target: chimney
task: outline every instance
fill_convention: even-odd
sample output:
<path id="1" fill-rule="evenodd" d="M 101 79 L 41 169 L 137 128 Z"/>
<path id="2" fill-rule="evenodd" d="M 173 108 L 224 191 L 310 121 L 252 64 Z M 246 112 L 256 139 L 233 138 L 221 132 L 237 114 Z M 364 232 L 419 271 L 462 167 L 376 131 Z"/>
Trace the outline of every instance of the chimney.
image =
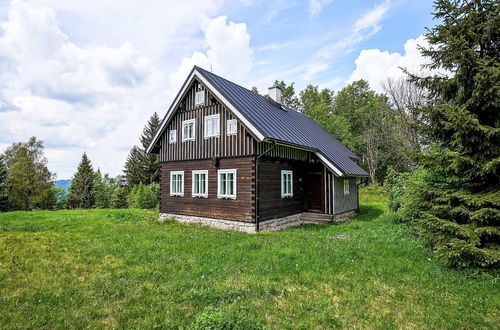
<path id="1" fill-rule="evenodd" d="M 281 96 L 282 96 L 281 92 L 281 88 L 277 85 L 272 85 L 274 86 L 269 87 L 269 95 L 271 99 L 280 104 L 281 104 Z"/>

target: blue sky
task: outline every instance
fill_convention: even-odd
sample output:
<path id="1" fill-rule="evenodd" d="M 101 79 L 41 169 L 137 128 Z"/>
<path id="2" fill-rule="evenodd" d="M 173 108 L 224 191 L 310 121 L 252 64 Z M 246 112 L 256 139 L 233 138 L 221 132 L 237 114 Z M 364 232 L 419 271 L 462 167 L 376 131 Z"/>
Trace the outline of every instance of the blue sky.
<path id="1" fill-rule="evenodd" d="M 197 64 L 247 87 L 257 86 L 262 93 L 276 79 L 294 82 L 299 89 L 311 84 L 338 90 L 350 82 L 361 78 L 366 79 L 375 90 L 382 92 L 380 80 L 401 78 L 400 66 L 417 72 L 424 61 L 417 49 L 417 44 L 425 45 L 425 27 L 432 26 L 432 1 L 388 0 L 339 0 L 281 1 L 250 0 L 158 1 L 97 0 L 77 1 L 60 0 L 0 1 L 0 153 L 13 142 L 25 141 L 33 134 L 44 141 L 50 169 L 61 179 L 70 178 L 74 172 L 83 151 L 87 152 L 95 167 L 114 175 L 120 174 L 128 152 L 132 145 L 137 143 L 143 126 L 152 112 L 156 111 L 162 116 L 192 66 Z"/>

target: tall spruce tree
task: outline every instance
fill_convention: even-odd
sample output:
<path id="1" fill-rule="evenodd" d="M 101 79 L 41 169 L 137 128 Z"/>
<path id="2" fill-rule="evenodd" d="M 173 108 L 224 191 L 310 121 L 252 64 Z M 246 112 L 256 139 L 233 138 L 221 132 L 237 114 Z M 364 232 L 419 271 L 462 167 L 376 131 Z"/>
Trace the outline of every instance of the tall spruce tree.
<path id="1" fill-rule="evenodd" d="M 0 156 L 0 212 L 3 212 L 8 210 L 8 201 L 7 182 L 7 178 L 8 174 L 7 167 L 5 161 L 1 155 Z"/>
<path id="2" fill-rule="evenodd" d="M 157 154 L 146 154 L 146 150 L 153 139 L 160 124 L 160 120 L 156 112 L 151 117 L 145 126 L 141 135 L 140 140 L 142 148 L 137 146 L 133 146 L 127 158 L 124 170 L 126 179 L 129 185 L 132 186 L 142 183 L 143 184 L 159 183 L 160 174 L 159 157 Z"/>
<path id="3" fill-rule="evenodd" d="M 159 154 L 146 154 L 145 151 L 149 146 L 153 139 L 159 127 L 160 123 L 160 119 L 156 112 L 150 117 L 150 118 L 147 124 L 144 128 L 140 140 L 144 153 L 144 166 L 146 173 L 148 182 L 144 184 L 159 183 L 160 175 Z"/>
<path id="4" fill-rule="evenodd" d="M 440 257 L 455 266 L 497 266 L 500 259 L 500 142 L 500 119 L 499 96 L 500 66 L 500 3 L 496 1 L 477 0 L 467 1 L 437 0 L 435 4 L 434 17 L 441 22 L 426 33 L 430 46 L 422 49 L 422 54 L 432 61 L 427 67 L 437 73 L 422 77 L 410 75 L 414 82 L 430 91 L 431 98 L 423 111 L 425 115 L 424 127 L 429 140 L 433 142 L 421 158 L 422 167 L 428 172 L 424 179 L 416 188 L 414 193 L 423 209 L 418 225 L 419 232 L 431 241 Z"/>
<path id="5" fill-rule="evenodd" d="M 81 160 L 78 167 L 77 171 L 73 177 L 71 185 L 69 189 L 68 203 L 71 208 L 81 208 L 88 209 L 94 207 L 95 202 L 95 198 L 94 185 L 95 176 L 92 165 L 85 152 L 84 152 Z"/>

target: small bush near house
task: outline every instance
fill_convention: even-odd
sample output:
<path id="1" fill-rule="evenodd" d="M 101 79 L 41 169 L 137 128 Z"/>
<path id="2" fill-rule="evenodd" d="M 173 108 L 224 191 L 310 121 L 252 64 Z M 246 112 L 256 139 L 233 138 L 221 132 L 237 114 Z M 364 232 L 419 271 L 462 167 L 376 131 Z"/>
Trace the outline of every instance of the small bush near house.
<path id="1" fill-rule="evenodd" d="M 128 204 L 130 208 L 138 208 L 147 209 L 154 208 L 157 206 L 159 199 L 159 185 L 155 184 L 147 185 L 139 184 L 134 187 L 128 197 Z"/>
<path id="2" fill-rule="evenodd" d="M 393 217 L 397 222 L 406 223 L 413 223 L 418 219 L 422 210 L 421 205 L 415 195 L 416 188 L 425 176 L 425 170 L 416 170 L 412 172 L 400 173 L 393 171 L 389 171 L 387 180 L 388 198 L 388 204 L 389 210 L 393 212 Z"/>

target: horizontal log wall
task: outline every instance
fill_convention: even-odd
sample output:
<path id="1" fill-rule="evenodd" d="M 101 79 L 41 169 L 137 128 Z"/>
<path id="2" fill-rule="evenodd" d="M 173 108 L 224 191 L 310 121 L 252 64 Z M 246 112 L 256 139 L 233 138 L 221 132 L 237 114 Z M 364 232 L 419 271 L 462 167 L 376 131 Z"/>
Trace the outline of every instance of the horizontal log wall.
<path id="1" fill-rule="evenodd" d="M 279 218 L 306 211 L 306 187 L 307 173 L 311 171 L 320 170 L 321 165 L 317 165 L 318 169 L 307 162 L 297 161 L 277 161 L 267 158 L 260 161 L 259 170 L 259 180 L 260 184 L 259 189 L 260 193 L 259 206 L 260 221 L 264 221 L 270 219 Z M 293 170 L 293 197 L 281 198 L 281 170 Z"/>
<path id="2" fill-rule="evenodd" d="M 256 141 L 245 127 L 237 120 L 237 135 L 227 135 L 227 120 L 237 118 L 224 106 L 199 82 L 194 82 L 188 91 L 185 97 L 178 107 L 174 116 L 160 139 L 160 162 L 170 161 L 187 160 L 210 159 L 214 157 L 235 157 L 255 155 L 256 151 Z M 204 138 L 204 117 L 209 115 L 220 114 L 220 133 L 219 137 Z M 191 119 L 195 119 L 195 128 L 196 132 L 194 141 L 182 141 L 182 121 Z M 195 106 L 195 93 L 200 87 L 205 93 L 205 104 L 202 106 Z M 177 142 L 171 144 L 168 142 L 169 132 L 174 129 L 177 129 Z"/>
<path id="3" fill-rule="evenodd" d="M 223 219 L 242 221 L 254 221 L 255 201 L 255 157 L 240 157 L 242 158 L 220 159 L 217 165 L 214 165 L 211 160 L 168 162 L 161 163 L 161 181 L 160 185 L 161 193 L 160 212 Z M 236 169 L 237 173 L 236 177 L 237 183 L 236 191 L 237 195 L 236 199 L 221 199 L 217 198 L 217 169 Z M 192 170 L 208 170 L 208 198 L 198 197 L 192 197 Z M 184 171 L 184 196 L 170 196 L 170 171 Z"/>

